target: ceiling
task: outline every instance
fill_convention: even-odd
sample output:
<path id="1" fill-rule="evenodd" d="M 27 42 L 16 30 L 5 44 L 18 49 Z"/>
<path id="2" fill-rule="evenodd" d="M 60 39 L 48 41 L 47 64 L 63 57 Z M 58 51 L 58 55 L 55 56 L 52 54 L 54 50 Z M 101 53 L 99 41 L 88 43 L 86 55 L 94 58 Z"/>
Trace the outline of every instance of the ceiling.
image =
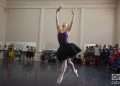
<path id="1" fill-rule="evenodd" d="M 6 0 L 9 1 L 118 1 L 116 0 Z"/>

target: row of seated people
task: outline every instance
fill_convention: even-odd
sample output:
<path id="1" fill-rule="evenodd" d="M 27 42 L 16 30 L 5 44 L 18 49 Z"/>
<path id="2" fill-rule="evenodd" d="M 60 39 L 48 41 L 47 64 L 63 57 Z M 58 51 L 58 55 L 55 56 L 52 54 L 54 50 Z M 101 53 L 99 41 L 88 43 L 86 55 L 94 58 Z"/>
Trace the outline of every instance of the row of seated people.
<path id="1" fill-rule="evenodd" d="M 23 60 L 26 59 L 28 61 L 32 61 L 34 56 L 35 56 L 36 49 L 35 48 L 35 47 L 30 46 L 26 46 L 26 50 L 20 49 L 15 49 L 15 48 L 14 44 L 9 44 L 11 45 L 6 46 L 8 45 L 3 45 L 5 46 L 1 49 L 0 50 L 1 54 L 3 54 L 3 62 L 7 63 L 5 62 L 13 63 L 17 58 L 20 62 L 23 58 Z"/>
<path id="2" fill-rule="evenodd" d="M 119 46 L 117 43 L 115 46 L 111 46 L 111 45 L 107 47 L 105 44 L 103 47 L 102 47 L 98 45 L 94 46 L 86 47 L 86 49 L 84 53 L 84 62 L 87 64 L 96 64 L 96 65 L 100 64 L 104 64 L 112 66 L 113 68 L 120 67 L 120 51 Z M 5 45 L 3 49 L 1 49 L 1 53 L 3 51 L 4 62 L 8 61 L 10 62 L 14 62 L 14 61 L 17 56 L 20 60 L 23 56 L 23 58 L 26 57 L 28 61 L 29 60 L 33 60 L 34 55 L 35 57 L 35 52 L 36 52 L 35 48 L 30 46 L 26 46 L 26 51 L 25 51 L 21 49 L 15 49 L 14 45 L 12 44 L 8 46 Z M 47 50 L 49 51 L 43 51 L 40 57 L 41 61 L 45 61 L 47 58 L 47 61 L 51 61 L 55 62 L 57 58 L 55 54 L 56 51 L 51 51 Z M 83 63 L 83 59 L 79 58 L 75 58 L 74 61 L 80 63 L 80 64 Z"/>
<path id="3" fill-rule="evenodd" d="M 120 68 L 120 52 L 119 45 L 117 44 L 114 46 L 109 45 L 108 47 L 105 45 L 102 47 L 98 45 L 94 46 L 86 47 L 86 49 L 84 53 L 84 57 L 86 65 L 87 64 L 93 64 L 97 65 L 100 64 L 112 66 L 113 68 Z M 114 67 L 113 66 L 114 64 Z"/>

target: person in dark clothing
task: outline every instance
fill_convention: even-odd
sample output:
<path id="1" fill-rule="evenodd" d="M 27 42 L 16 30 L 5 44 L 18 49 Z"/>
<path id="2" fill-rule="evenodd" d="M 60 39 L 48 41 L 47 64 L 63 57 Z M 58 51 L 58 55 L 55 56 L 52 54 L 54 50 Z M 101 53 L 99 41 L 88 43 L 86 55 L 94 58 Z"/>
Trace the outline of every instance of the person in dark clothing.
<path id="1" fill-rule="evenodd" d="M 103 62 L 103 64 L 108 64 L 109 56 L 110 56 L 110 52 L 108 48 L 107 49 L 106 45 L 104 45 L 101 53 L 101 57 Z"/>

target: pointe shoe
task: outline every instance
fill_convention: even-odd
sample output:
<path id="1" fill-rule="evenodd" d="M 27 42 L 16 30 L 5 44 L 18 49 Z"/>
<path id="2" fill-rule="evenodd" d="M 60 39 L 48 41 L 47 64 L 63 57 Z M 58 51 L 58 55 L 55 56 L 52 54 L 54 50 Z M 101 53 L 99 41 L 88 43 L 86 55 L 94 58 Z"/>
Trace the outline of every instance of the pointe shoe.
<path id="1" fill-rule="evenodd" d="M 61 84 L 63 79 L 63 77 L 61 77 L 57 79 L 57 84 Z"/>
<path id="2" fill-rule="evenodd" d="M 76 68 L 75 72 L 77 79 L 78 77 L 78 72 Z"/>

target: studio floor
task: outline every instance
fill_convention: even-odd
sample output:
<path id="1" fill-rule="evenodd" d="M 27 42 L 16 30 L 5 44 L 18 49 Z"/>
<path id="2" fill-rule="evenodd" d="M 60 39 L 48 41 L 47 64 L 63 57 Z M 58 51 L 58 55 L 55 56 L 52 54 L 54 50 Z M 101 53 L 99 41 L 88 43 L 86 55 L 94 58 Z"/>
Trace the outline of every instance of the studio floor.
<path id="1" fill-rule="evenodd" d="M 59 72 L 60 64 L 46 64 L 48 63 L 43 64 L 39 62 L 29 63 L 25 63 L 15 62 L 17 63 L 6 65 L 0 64 L 0 86 L 58 86 L 56 83 L 56 80 Z M 60 85 L 59 86 L 111 86 L 111 73 L 107 68 L 99 66 L 88 66 L 83 65 L 79 66 L 75 66 L 78 68 L 79 78 L 76 78 L 74 74 L 70 68 L 68 66 L 68 69 L 65 74 L 62 84 Z"/>

